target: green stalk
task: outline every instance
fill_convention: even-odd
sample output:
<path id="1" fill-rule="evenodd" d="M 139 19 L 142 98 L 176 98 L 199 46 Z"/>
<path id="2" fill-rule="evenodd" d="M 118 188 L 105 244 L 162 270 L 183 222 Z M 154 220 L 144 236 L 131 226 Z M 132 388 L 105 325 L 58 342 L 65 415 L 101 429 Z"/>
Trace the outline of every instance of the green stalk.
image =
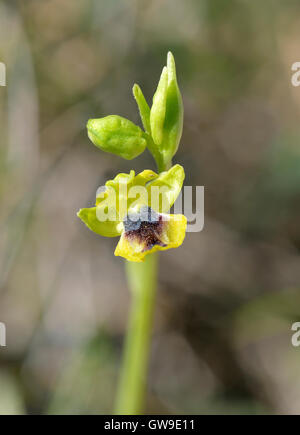
<path id="1" fill-rule="evenodd" d="M 128 330 L 125 345 L 124 357 L 116 403 L 115 414 L 137 415 L 143 412 L 147 378 L 149 350 L 151 341 L 153 315 L 157 283 L 157 254 L 149 254 L 143 263 L 126 262 L 126 269 L 129 287 L 131 291 L 132 299 Z"/>

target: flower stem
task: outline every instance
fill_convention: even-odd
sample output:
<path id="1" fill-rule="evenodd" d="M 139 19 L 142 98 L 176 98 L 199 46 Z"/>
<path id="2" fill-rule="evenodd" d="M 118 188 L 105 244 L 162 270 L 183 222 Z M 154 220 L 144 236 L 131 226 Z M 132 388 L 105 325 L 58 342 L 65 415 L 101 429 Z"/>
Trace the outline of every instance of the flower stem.
<path id="1" fill-rule="evenodd" d="M 151 340 L 152 324 L 156 290 L 157 284 L 157 254 L 149 254 L 143 263 L 126 262 L 126 269 L 129 287 L 131 291 L 132 301 L 128 330 L 125 345 L 124 357 L 116 403 L 115 414 L 139 414 L 143 412 L 147 378 L 149 349 Z"/>

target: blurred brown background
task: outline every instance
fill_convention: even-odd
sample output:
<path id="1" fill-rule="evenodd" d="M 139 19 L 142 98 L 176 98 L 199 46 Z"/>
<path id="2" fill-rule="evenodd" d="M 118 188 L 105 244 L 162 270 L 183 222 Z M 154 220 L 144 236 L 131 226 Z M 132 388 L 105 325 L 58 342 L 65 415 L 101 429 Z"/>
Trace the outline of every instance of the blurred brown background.
<path id="1" fill-rule="evenodd" d="M 300 60 L 300 5 L 298 1 L 260 0 L 112 0 L 10 0 L 0 2 L 0 60 L 7 65 L 7 87 L 0 87 L 0 197 L 0 320 L 7 326 L 7 348 L 0 348 L 0 413 L 108 413 L 112 410 L 130 299 L 125 280 L 122 259 L 112 256 L 117 239 L 100 238 L 85 228 L 76 216 L 77 209 L 92 205 L 97 187 L 119 172 L 155 167 L 147 151 L 131 163 L 101 152 L 87 138 L 85 127 L 87 119 L 118 113 L 138 123 L 138 113 L 131 91 L 134 82 L 140 84 L 150 102 L 169 49 L 174 53 L 185 106 L 184 134 L 175 161 L 185 166 L 187 185 L 205 185 L 205 229 L 200 233 L 188 233 L 182 248 L 161 254 L 160 282 L 150 367 L 147 413 L 300 413 L 300 349 L 291 345 L 291 325 L 300 319 L 300 127 L 300 89 L 291 85 L 291 64 Z"/>

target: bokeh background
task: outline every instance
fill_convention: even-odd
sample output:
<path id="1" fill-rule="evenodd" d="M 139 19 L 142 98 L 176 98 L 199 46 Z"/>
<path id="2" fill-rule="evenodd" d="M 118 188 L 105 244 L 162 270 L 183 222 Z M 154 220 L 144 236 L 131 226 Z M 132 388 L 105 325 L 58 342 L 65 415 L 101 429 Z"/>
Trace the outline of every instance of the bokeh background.
<path id="1" fill-rule="evenodd" d="M 0 0 L 0 60 L 7 65 L 7 87 L 0 87 L 0 319 L 7 326 L 7 348 L 0 348 L 0 413 L 84 413 L 91 414 L 112 412 L 130 301 L 121 259 L 113 256 L 116 239 L 100 238 L 88 230 L 75 215 L 78 208 L 92 205 L 97 187 L 120 171 L 155 169 L 151 156 L 146 152 L 131 162 L 99 151 L 88 139 L 85 128 L 87 119 L 113 114 L 122 115 L 138 123 L 138 112 L 130 90 L 138 82 L 150 102 L 169 49 L 174 53 L 185 106 L 184 134 L 175 161 L 184 165 L 187 185 L 205 185 L 205 227 L 201 233 L 188 233 L 182 248 L 161 254 L 158 296 L 150 367 L 146 413 L 251 413 L 300 413 L 300 349 L 291 345 L 291 325 L 300 319 L 300 89 L 291 85 L 291 64 L 300 60 L 300 2 L 295 0 L 111 0 Z"/>

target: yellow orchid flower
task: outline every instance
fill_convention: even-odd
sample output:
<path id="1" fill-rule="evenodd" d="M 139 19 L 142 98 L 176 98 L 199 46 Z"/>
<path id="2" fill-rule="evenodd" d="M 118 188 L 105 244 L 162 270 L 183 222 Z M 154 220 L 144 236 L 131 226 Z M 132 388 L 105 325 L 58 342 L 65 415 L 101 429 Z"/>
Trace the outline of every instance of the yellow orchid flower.
<path id="1" fill-rule="evenodd" d="M 157 174 L 150 170 L 145 170 L 137 175 L 133 170 L 128 174 L 119 174 L 112 180 L 107 181 L 104 189 L 101 189 L 96 199 L 95 207 L 81 209 L 78 213 L 79 218 L 93 231 L 102 236 L 110 237 L 121 236 L 115 251 L 115 255 L 123 257 L 130 261 L 139 262 L 144 261 L 146 255 L 158 251 L 179 247 L 184 240 L 187 222 L 186 217 L 180 214 L 172 215 L 166 213 L 174 203 L 181 190 L 184 179 L 184 171 L 181 165 L 175 165 L 167 171 Z"/>

